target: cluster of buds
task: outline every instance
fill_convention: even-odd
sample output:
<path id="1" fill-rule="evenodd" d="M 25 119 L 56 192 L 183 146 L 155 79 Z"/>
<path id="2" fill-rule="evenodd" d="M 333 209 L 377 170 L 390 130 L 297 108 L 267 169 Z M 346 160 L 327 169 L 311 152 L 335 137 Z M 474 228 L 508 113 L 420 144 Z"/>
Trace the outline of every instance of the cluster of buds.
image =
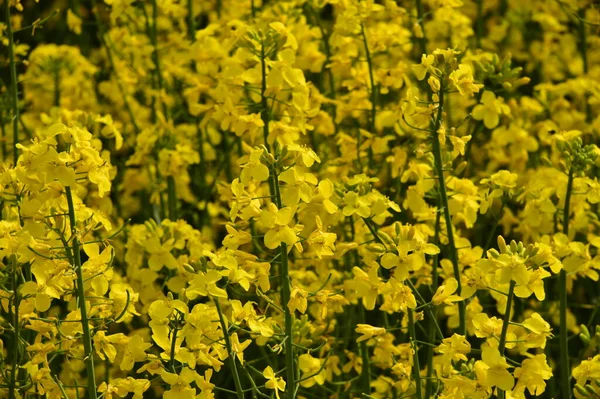
<path id="1" fill-rule="evenodd" d="M 586 170 L 590 167 L 594 165 L 598 157 L 598 147 L 595 145 L 583 145 L 582 139 L 578 136 L 576 136 L 569 140 L 557 140 L 557 149 L 563 154 L 564 159 L 560 164 L 562 170 L 566 173 L 573 173 L 574 176 L 583 176 Z"/>
<path id="2" fill-rule="evenodd" d="M 495 87 L 501 87 L 508 92 L 512 92 L 522 86 L 529 84 L 531 78 L 522 76 L 523 67 L 512 67 L 512 55 L 509 53 L 501 58 L 497 54 L 493 54 L 490 60 L 482 61 L 484 60 L 472 60 L 477 74 L 477 78 L 481 81 L 489 81 Z"/>

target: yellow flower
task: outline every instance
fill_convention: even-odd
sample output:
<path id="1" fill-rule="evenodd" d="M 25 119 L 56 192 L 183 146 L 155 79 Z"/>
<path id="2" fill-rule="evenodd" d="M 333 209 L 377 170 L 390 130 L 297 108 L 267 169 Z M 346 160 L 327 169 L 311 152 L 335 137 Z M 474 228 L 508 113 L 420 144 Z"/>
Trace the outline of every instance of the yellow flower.
<path id="1" fill-rule="evenodd" d="M 210 270 L 206 273 L 199 271 L 186 290 L 186 297 L 191 300 L 195 299 L 199 296 L 206 296 L 210 295 L 222 298 L 227 298 L 227 292 L 221 288 L 220 288 L 215 284 L 222 279 L 222 275 L 217 270 Z"/>
<path id="2" fill-rule="evenodd" d="M 301 288 L 296 286 L 294 286 L 291 291 L 290 295 L 290 299 L 287 305 L 291 313 L 293 313 L 297 310 L 303 314 L 306 312 L 307 306 L 307 302 L 308 292 Z"/>
<path id="3" fill-rule="evenodd" d="M 456 279 L 451 277 L 446 279 L 443 285 L 439 286 L 437 290 L 432 299 L 432 303 L 435 305 L 439 305 L 443 303 L 447 305 L 451 305 L 455 302 L 461 301 L 463 299 L 458 295 L 454 295 L 454 294 L 458 288 L 458 283 Z"/>
<path id="4" fill-rule="evenodd" d="M 240 176 L 240 180 L 245 186 L 249 183 L 251 179 L 260 182 L 267 180 L 269 177 L 269 168 L 260 161 L 264 151 L 261 149 L 257 148 L 252 150 L 249 156 L 248 162 L 243 166 Z"/>
<path id="5" fill-rule="evenodd" d="M 275 390 L 276 399 L 280 399 L 279 391 L 285 392 L 286 386 L 286 382 L 280 377 L 276 377 L 273 369 L 268 365 L 263 371 L 263 375 L 267 381 L 266 380 L 265 387 L 269 389 Z"/>
<path id="6" fill-rule="evenodd" d="M 386 329 L 381 327 L 376 327 L 366 324 L 357 324 L 355 332 L 362 335 L 358 338 L 356 342 L 358 343 L 363 341 L 368 340 L 375 336 L 379 336 L 386 333 Z"/>
<path id="7" fill-rule="evenodd" d="M 453 84 L 462 96 L 466 96 L 469 97 L 473 95 L 473 93 L 479 92 L 479 89 L 483 87 L 483 85 L 475 83 L 471 67 L 465 64 L 460 64 L 458 68 L 450 73 L 449 79 Z"/>
<path id="8" fill-rule="evenodd" d="M 510 108 L 505 104 L 501 98 L 497 99 L 495 94 L 490 91 L 484 91 L 481 101 L 481 104 L 476 105 L 473 109 L 472 115 L 475 120 L 483 120 L 486 128 L 491 129 L 495 128 L 499 123 L 500 114 L 510 114 Z"/>
<path id="9" fill-rule="evenodd" d="M 512 389 L 514 385 L 514 378 L 508 370 L 509 366 L 505 358 L 502 356 L 497 348 L 487 346 L 482 349 L 482 360 L 477 361 L 474 366 L 477 377 L 477 381 L 482 385 L 488 387 L 493 387 L 495 386 L 506 391 L 508 391 Z"/>
<path id="10" fill-rule="evenodd" d="M 309 388 L 316 384 L 320 385 L 324 384 L 326 375 L 326 371 L 323 365 L 324 360 L 312 357 L 310 354 L 303 354 L 299 356 L 298 363 L 298 367 L 303 373 L 301 377 L 303 381 L 299 384 L 305 388 Z"/>
<path id="11" fill-rule="evenodd" d="M 265 233 L 264 240 L 265 246 L 270 249 L 276 249 L 282 242 L 287 244 L 290 251 L 296 240 L 296 233 L 292 228 L 288 226 L 294 216 L 294 209 L 287 207 L 277 209 L 276 205 L 270 202 L 267 209 L 262 211 L 260 219 L 269 230 Z"/>

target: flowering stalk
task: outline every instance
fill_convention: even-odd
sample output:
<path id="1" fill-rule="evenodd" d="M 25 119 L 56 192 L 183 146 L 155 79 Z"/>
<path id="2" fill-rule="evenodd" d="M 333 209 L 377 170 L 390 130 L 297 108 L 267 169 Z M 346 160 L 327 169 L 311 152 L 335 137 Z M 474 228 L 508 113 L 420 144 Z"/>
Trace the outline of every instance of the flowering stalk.
<path id="1" fill-rule="evenodd" d="M 13 164 L 16 168 L 19 153 L 17 146 L 19 133 L 19 125 L 18 127 L 19 120 L 18 97 L 17 77 L 15 56 L 14 47 L 14 39 L 11 18 L 10 5 L 8 0 L 4 1 L 5 7 L 6 24 L 8 41 L 9 57 L 9 66 L 11 78 L 11 106 L 13 114 L 12 116 L 13 132 Z"/>
<path id="2" fill-rule="evenodd" d="M 505 312 L 503 319 L 501 334 L 499 340 L 499 345 L 498 350 L 503 357 L 506 343 L 506 339 L 509 323 L 510 325 L 510 314 L 514 293 L 516 282 L 513 280 L 511 280 L 507 296 L 507 300 Z M 499 389 L 498 398 L 501 399 L 505 399 L 505 391 Z"/>
<path id="3" fill-rule="evenodd" d="M 458 263 L 457 252 L 454 237 L 452 221 L 449 209 L 448 199 L 441 153 L 441 147 L 437 131 L 442 127 L 443 112 L 444 104 L 444 76 L 440 76 L 440 85 L 438 107 L 436 118 L 432 125 L 432 147 L 434 158 L 435 170 L 438 180 L 441 205 L 443 209 L 450 252 L 450 257 L 453 267 L 453 271 L 454 277 L 457 281 L 458 285 L 457 294 L 460 295 L 461 291 L 461 278 Z M 461 300 L 458 304 L 459 308 L 459 334 L 466 335 L 466 315 L 465 302 Z"/>
<path id="4" fill-rule="evenodd" d="M 80 250 L 78 236 L 77 238 L 75 211 L 71 188 L 67 186 L 65 187 L 68 206 L 68 211 L 71 229 L 72 251 L 72 259 L 76 274 L 76 294 L 78 299 L 79 307 L 81 314 L 81 320 L 83 332 L 83 341 L 88 384 L 87 385 L 87 391 L 88 399 L 97 399 L 92 340 L 87 314 L 86 303 L 84 288 L 84 283 Z"/>
<path id="5" fill-rule="evenodd" d="M 287 399 L 293 399 L 296 395 L 296 377 L 293 344 L 293 317 L 287 304 L 290 300 L 291 292 L 290 288 L 291 284 L 289 277 L 288 252 L 287 244 L 282 242 L 279 249 L 280 253 L 280 263 L 281 303 L 284 311 L 285 353 Z M 269 112 L 266 94 L 267 85 L 266 76 L 267 74 L 265 45 L 263 40 L 261 44 L 261 54 L 260 52 L 262 81 L 261 84 L 261 119 L 264 125 L 263 130 L 265 148 L 270 152 L 270 145 L 268 144 L 269 128 Z M 277 168 L 274 163 L 269 166 L 269 185 L 271 198 L 275 198 L 275 203 L 278 209 L 282 209 L 282 203 Z"/>
<path id="6" fill-rule="evenodd" d="M 222 310 L 220 306 L 219 299 L 213 296 L 216 309 L 219 315 L 219 319 L 224 338 L 231 370 L 233 374 L 234 382 L 238 399 L 244 399 L 244 395 L 243 390 L 241 385 L 241 381 L 237 370 L 235 358 L 235 353 L 233 352 L 228 330 L 225 321 Z"/>
<path id="7" fill-rule="evenodd" d="M 560 324 L 560 381 L 561 389 L 563 398 L 570 398 L 570 375 L 569 360 L 568 339 L 567 316 L 567 277 L 566 272 L 563 267 L 559 274 L 559 288 L 560 308 L 559 312 Z M 568 236 L 569 232 L 570 201 L 572 193 L 574 174 L 572 166 L 569 171 L 563 216 L 563 233 Z"/>

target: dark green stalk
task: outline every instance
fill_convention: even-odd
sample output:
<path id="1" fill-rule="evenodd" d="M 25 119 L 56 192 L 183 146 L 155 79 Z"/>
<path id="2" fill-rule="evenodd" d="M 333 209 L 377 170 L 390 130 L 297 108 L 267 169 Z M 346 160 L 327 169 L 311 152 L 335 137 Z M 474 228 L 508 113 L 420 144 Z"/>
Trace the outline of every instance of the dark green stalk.
<path id="1" fill-rule="evenodd" d="M 460 295 L 462 288 L 461 279 L 458 262 L 457 251 L 454 237 L 452 220 L 449 209 L 447 192 L 442 161 L 440 140 L 437 133 L 442 124 L 444 100 L 444 77 L 440 77 L 440 84 L 439 99 L 437 115 L 432 127 L 432 148 L 434 157 L 435 169 L 438 180 L 441 204 L 444 214 L 449 245 L 450 257 L 453 267 L 453 274 L 458 284 L 457 295 Z M 459 309 L 459 332 L 462 336 L 466 334 L 466 317 L 465 300 L 458 303 Z"/>
<path id="2" fill-rule="evenodd" d="M 97 399 L 96 386 L 92 340 L 88 319 L 86 306 L 84 286 L 80 249 L 80 244 L 77 235 L 75 211 L 71 188 L 68 186 L 65 187 L 68 206 L 68 210 L 71 229 L 71 236 L 74 265 L 76 276 L 76 292 L 81 315 L 83 334 L 83 341 L 88 384 L 87 389 L 87 393 L 88 399 Z"/>
<path id="3" fill-rule="evenodd" d="M 151 42 L 153 46 L 153 60 L 155 67 L 155 73 L 159 94 L 161 96 L 164 85 L 161 69 L 160 59 L 158 49 L 157 28 L 158 8 L 157 4 L 157 0 L 152 0 L 152 23 L 150 31 L 150 36 Z M 168 119 L 169 117 L 167 105 L 163 101 L 162 103 L 164 116 Z"/>
<path id="4" fill-rule="evenodd" d="M 415 323 L 414 319 L 413 310 L 407 308 L 408 322 L 408 326 L 410 337 L 411 345 L 414 352 L 413 357 L 413 370 L 415 382 L 416 390 L 416 399 L 423 399 L 422 392 L 421 380 L 419 359 L 418 352 L 418 347 L 416 342 L 416 336 Z"/>
<path id="5" fill-rule="evenodd" d="M 362 373 L 361 378 L 363 385 L 362 390 L 363 388 L 364 393 L 369 394 L 371 393 L 371 388 L 370 365 L 370 358 L 368 350 L 367 341 L 362 341 L 360 344 L 360 348 L 362 360 Z M 359 319 L 361 324 L 366 324 L 366 319 L 364 305 L 360 302 L 358 303 L 359 315 Z"/>
<path id="6" fill-rule="evenodd" d="M 173 176 L 167 176 L 167 199 L 168 205 L 169 217 L 171 221 L 176 221 L 178 217 L 177 214 L 177 203 L 176 184 L 175 180 Z"/>
<path id="7" fill-rule="evenodd" d="M 417 58 L 417 60 L 419 63 L 421 59 L 421 55 L 426 54 L 426 39 L 424 19 L 424 10 L 422 0 L 416 0 L 417 16 L 419 25 L 421 26 L 422 37 L 418 38 L 419 49 L 420 53 Z"/>
<path id="8" fill-rule="evenodd" d="M 587 38 L 585 22 L 585 14 L 582 8 L 578 13 L 578 27 L 580 42 L 580 51 L 582 59 L 583 65 L 583 70 L 585 75 L 587 76 L 589 72 L 589 66 L 587 52 Z M 587 93 L 584 97 L 586 112 L 586 122 L 591 123 L 593 119 L 592 111 L 588 99 Z"/>
<path id="9" fill-rule="evenodd" d="M 560 383 L 562 394 L 562 398 L 569 399 L 571 390 L 570 383 L 569 351 L 568 346 L 567 311 L 568 304 L 567 301 L 567 277 L 566 272 L 563 268 L 559 274 L 560 320 Z M 569 171 L 563 215 L 563 233 L 568 236 L 569 232 L 570 205 L 574 176 L 573 169 Z"/>
<path id="10" fill-rule="evenodd" d="M 5 7 L 6 25 L 8 41 L 9 57 L 9 65 L 11 80 L 11 102 L 13 114 L 12 113 L 13 131 L 13 166 L 16 167 L 19 154 L 19 151 L 16 144 L 19 142 L 19 126 L 18 91 L 18 87 L 14 46 L 14 41 L 9 0 L 5 0 L 4 3 Z"/>
<path id="11" fill-rule="evenodd" d="M 427 351 L 427 376 L 425 394 L 425 398 L 430 398 L 433 387 L 433 367 L 434 349 L 432 346 L 428 346 Z M 438 287 L 438 278 L 437 269 L 439 265 L 439 254 L 434 256 L 432 271 L 432 279 L 431 290 L 435 293 Z M 435 318 L 437 315 L 437 308 L 434 308 L 431 312 L 431 319 L 429 322 L 429 337 L 434 337 L 436 332 L 436 322 Z M 440 221 L 441 214 L 438 210 L 436 214 L 434 241 L 434 245 L 439 245 Z"/>
<path id="12" fill-rule="evenodd" d="M 504 356 L 505 347 L 506 343 L 506 339 L 508 327 L 510 323 L 510 314 L 514 292 L 515 284 L 516 284 L 514 280 L 511 280 L 508 293 L 505 314 L 504 313 L 502 328 L 500 337 L 498 350 L 499 350 L 501 356 Z M 505 391 L 501 390 L 498 390 L 498 399 L 505 399 Z"/>
<path id="13" fill-rule="evenodd" d="M 60 107 L 60 72 L 58 69 L 56 72 L 55 70 L 54 83 L 54 104 L 56 107 Z"/>
<path id="14" fill-rule="evenodd" d="M 370 94 L 371 96 L 371 115 L 369 119 L 369 129 L 371 134 L 375 135 L 376 106 L 377 102 L 377 89 L 375 84 L 371 54 L 369 49 L 368 42 L 364 25 L 361 24 L 361 33 L 365 50 L 366 60 L 367 60 L 371 90 Z M 373 155 L 374 157 L 372 146 L 369 146 L 368 150 L 369 168 L 373 168 Z M 360 135 L 360 131 L 358 134 Z"/>
<path id="15" fill-rule="evenodd" d="M 281 302 L 284 312 L 284 325 L 286 338 L 285 349 L 285 356 L 287 387 L 287 399 L 293 399 L 296 397 L 295 368 L 293 340 L 293 317 L 287 305 L 291 296 L 288 259 L 288 251 L 286 243 L 280 243 L 280 257 L 281 295 Z M 277 174 L 274 174 L 272 178 L 275 189 L 276 203 L 278 210 L 282 208 L 281 196 L 280 192 Z"/>
<path id="16" fill-rule="evenodd" d="M 230 338 L 221 307 L 220 306 L 219 300 L 217 297 L 213 297 L 217 311 L 219 315 L 219 319 L 224 338 L 231 370 L 233 375 L 234 382 L 238 399 L 244 399 L 244 393 L 241 383 L 240 377 L 238 373 L 235 358 L 235 353 L 233 352 Z"/>
<path id="17" fill-rule="evenodd" d="M 189 40 L 193 42 L 195 38 L 195 23 L 193 11 L 193 0 L 188 0 L 187 3 L 187 11 L 188 15 L 187 16 L 188 34 Z"/>
<path id="18" fill-rule="evenodd" d="M 13 357 L 11 367 L 11 374 L 8 388 L 9 390 L 9 399 L 16 399 L 17 383 L 17 373 L 20 356 L 20 333 L 19 306 L 20 302 L 19 293 L 19 286 L 18 284 L 19 274 L 17 270 L 17 265 L 16 256 L 12 256 L 11 261 L 13 270 L 13 302 L 10 309 L 14 308 L 13 321 L 14 336 L 13 349 Z"/>
<path id="19" fill-rule="evenodd" d="M 2 161 L 6 161 L 7 156 L 6 139 L 6 134 L 5 127 L 3 119 L 3 114 L 1 117 L 0 115 L 0 120 L 1 140 L 1 147 L 0 145 L 2 156 Z"/>
<path id="20" fill-rule="evenodd" d="M 481 48 L 481 39 L 483 36 L 483 0 L 476 0 L 477 6 L 476 32 L 476 44 L 477 48 Z"/>
<path id="21" fill-rule="evenodd" d="M 175 363 L 177 338 L 179 326 L 179 315 L 178 313 L 175 315 L 174 326 L 171 332 L 171 339 L 170 356 L 170 360 L 169 362 L 171 371 L 175 373 L 176 373 Z"/>

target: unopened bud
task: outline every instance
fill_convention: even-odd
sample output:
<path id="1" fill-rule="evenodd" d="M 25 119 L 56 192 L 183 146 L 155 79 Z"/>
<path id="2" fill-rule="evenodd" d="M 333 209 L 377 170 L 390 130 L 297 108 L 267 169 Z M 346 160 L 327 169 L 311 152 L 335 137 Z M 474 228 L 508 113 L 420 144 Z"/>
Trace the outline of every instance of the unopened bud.
<path id="1" fill-rule="evenodd" d="M 497 238 L 497 242 L 499 249 L 501 253 L 508 253 L 509 251 L 504 238 L 500 235 Z"/>

